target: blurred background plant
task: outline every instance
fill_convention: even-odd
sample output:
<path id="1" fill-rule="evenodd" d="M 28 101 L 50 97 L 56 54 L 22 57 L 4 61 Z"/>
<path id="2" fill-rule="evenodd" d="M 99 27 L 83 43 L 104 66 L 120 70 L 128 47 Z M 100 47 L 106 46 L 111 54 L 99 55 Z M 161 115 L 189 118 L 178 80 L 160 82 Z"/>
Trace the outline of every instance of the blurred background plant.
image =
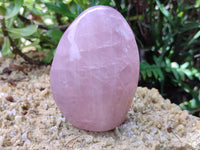
<path id="1" fill-rule="evenodd" d="M 1 53 L 3 57 L 7 57 L 14 58 L 17 54 L 24 58 L 28 63 L 41 65 L 44 64 L 50 64 L 56 51 L 56 47 L 63 33 L 74 19 L 84 10 L 89 7 L 96 5 L 107 5 L 115 8 L 125 17 L 134 31 L 140 52 L 140 77 L 139 86 L 156 87 L 164 97 L 170 99 L 173 103 L 180 104 L 180 108 L 188 110 L 192 114 L 200 116 L 200 29 L 200 0 L 141 0 L 55 0 L 2 0 L 0 3 L 0 24 L 1 28 L 0 35 L 0 39 Z M 31 58 L 26 53 L 32 51 L 37 51 L 44 52 L 43 59 Z"/>

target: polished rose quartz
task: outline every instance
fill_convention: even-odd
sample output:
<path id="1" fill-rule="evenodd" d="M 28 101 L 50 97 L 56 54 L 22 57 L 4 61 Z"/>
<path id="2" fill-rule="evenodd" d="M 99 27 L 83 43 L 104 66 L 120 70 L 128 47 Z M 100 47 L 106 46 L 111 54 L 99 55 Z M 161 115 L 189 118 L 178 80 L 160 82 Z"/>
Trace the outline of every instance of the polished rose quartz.
<path id="1" fill-rule="evenodd" d="M 105 131 L 113 129 L 121 124 L 125 119 L 135 93 L 137 87 L 139 72 L 139 58 L 137 45 L 132 31 L 128 24 L 121 14 L 113 8 L 106 6 L 95 6 L 86 10 L 77 17 L 65 32 L 60 41 L 51 67 L 50 76 L 51 87 L 55 101 L 58 107 L 69 122 L 78 128 L 93 131 Z"/>

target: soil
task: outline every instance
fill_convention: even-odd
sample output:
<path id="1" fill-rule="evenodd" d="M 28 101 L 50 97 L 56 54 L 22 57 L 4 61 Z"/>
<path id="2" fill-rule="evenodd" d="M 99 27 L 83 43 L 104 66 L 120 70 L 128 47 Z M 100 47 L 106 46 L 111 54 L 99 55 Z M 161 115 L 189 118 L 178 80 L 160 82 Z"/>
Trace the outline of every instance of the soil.
<path id="1" fill-rule="evenodd" d="M 6 59 L 0 58 L 0 143 L 0 149 L 4 150 L 49 149 L 70 150 L 74 149 L 79 150 L 100 149 L 141 150 L 158 150 L 163 149 L 167 150 L 176 149 L 185 150 L 183 149 L 195 150 L 200 149 L 200 118 L 191 115 L 186 111 L 182 111 L 176 104 L 172 104 L 169 99 L 164 99 L 159 93 L 157 89 L 150 89 L 139 87 L 138 88 L 132 103 L 130 110 L 127 115 L 126 121 L 118 127 L 111 131 L 105 132 L 90 132 L 83 130 L 81 130 L 71 125 L 63 116 L 57 107 L 53 99 L 49 81 L 49 74 L 50 66 L 35 66 L 24 63 L 20 58 L 14 59 Z"/>

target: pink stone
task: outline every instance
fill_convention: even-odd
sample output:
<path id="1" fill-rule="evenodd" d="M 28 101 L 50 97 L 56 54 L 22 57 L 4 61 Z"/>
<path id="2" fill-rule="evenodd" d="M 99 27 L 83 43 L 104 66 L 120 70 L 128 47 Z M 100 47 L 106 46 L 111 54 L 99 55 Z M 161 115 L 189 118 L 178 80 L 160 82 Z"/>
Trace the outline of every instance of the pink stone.
<path id="1" fill-rule="evenodd" d="M 69 122 L 78 128 L 93 131 L 105 131 L 113 129 L 121 124 L 125 119 L 135 93 L 137 87 L 139 72 L 139 58 L 137 45 L 132 31 L 128 24 L 121 14 L 113 8 L 106 6 L 95 6 L 86 10 L 77 17 L 66 31 L 59 42 L 52 66 L 50 74 L 52 92 L 56 103 L 58 107 Z"/>

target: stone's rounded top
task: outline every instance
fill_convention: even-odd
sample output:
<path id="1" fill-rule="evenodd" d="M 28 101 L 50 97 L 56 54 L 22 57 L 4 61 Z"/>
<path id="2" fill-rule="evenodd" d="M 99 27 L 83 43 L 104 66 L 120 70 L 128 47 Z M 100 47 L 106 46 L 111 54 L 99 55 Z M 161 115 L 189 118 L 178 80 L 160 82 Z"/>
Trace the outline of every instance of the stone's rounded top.
<path id="1" fill-rule="evenodd" d="M 115 9 L 109 6 L 101 5 L 97 5 L 99 6 L 94 6 L 87 9 L 80 14 L 76 19 L 77 20 L 81 19 L 82 18 L 88 14 L 91 13 L 96 13 L 97 11 L 104 12 L 102 11 L 107 12 L 111 12 L 113 13 L 109 15 L 111 15 L 117 14 L 121 16 L 121 14 Z M 106 14 L 108 15 L 110 14 Z M 106 15 L 105 17 L 107 17 Z"/>
<path id="2" fill-rule="evenodd" d="M 120 125 L 124 121 L 137 87 L 139 72 L 139 58 L 137 45 L 132 31 L 128 24 L 121 14 L 113 8 L 106 6 L 96 6 L 88 9 L 81 13 L 71 24 L 62 37 L 58 45 L 56 53 L 54 57 L 50 74 L 52 92 L 57 105 L 65 117 L 76 127 L 92 131 L 103 131 L 110 130 Z"/>
<path id="3" fill-rule="evenodd" d="M 134 49 L 137 49 L 137 44 L 135 43 L 135 39 L 132 31 L 128 24 L 122 15 L 118 11 L 111 7 L 99 5 L 99 6 L 90 7 L 84 11 L 73 21 L 64 34 L 61 39 L 57 48 L 62 50 L 57 54 L 60 59 L 66 59 L 72 61 L 76 60 L 81 59 L 81 52 L 85 51 L 89 51 L 95 49 L 99 49 L 105 47 L 116 46 L 125 43 L 125 41 L 119 41 L 122 40 L 126 40 L 127 45 L 126 48 L 122 49 L 123 51 L 127 52 L 130 45 L 134 46 Z"/>

